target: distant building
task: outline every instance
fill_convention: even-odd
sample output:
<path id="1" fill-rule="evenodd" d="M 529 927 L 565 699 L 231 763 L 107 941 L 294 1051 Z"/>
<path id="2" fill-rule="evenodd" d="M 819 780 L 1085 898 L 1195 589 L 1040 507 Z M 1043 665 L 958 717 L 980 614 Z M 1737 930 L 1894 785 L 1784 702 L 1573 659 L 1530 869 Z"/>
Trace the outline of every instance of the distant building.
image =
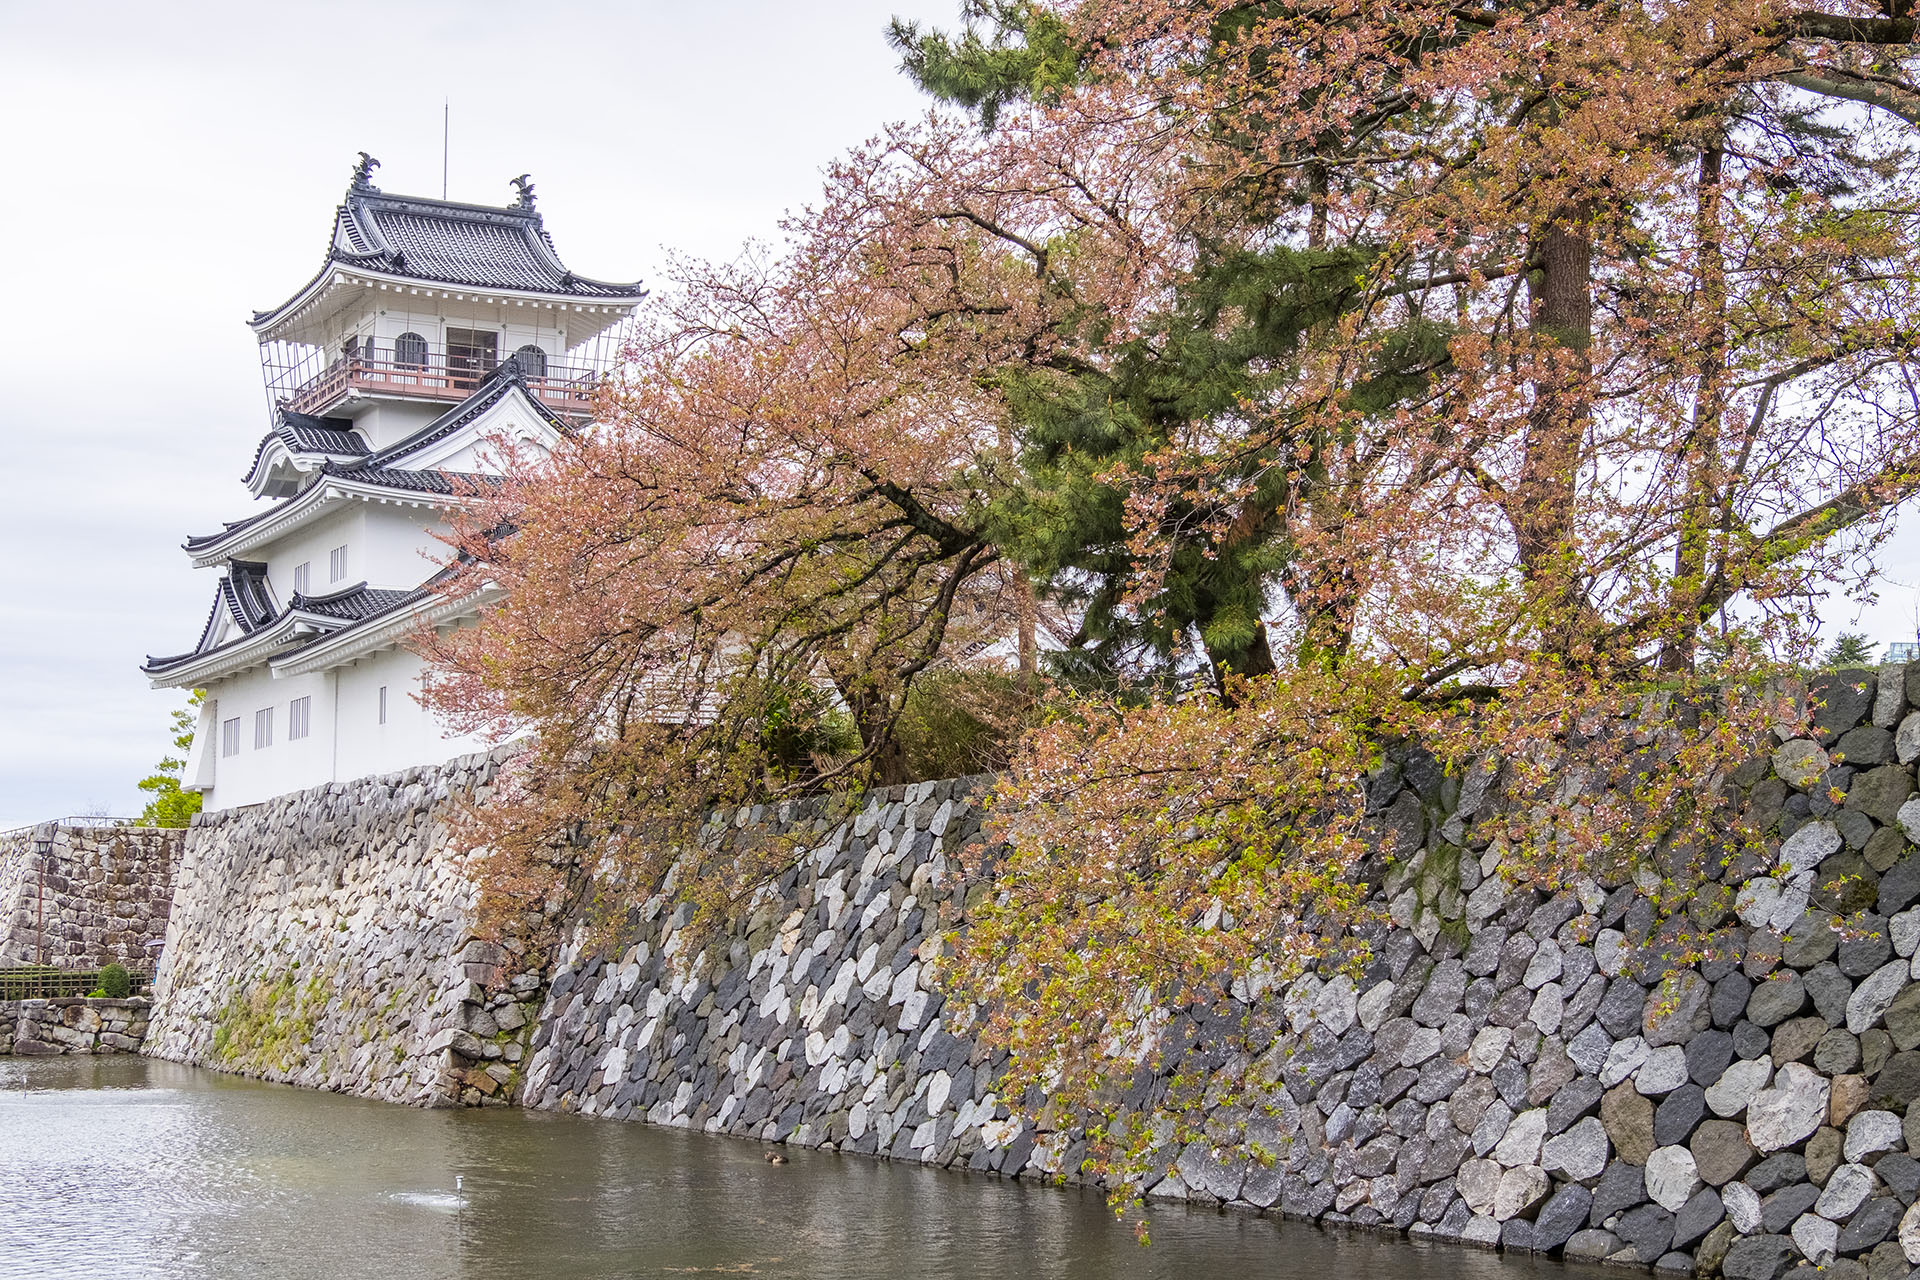
<path id="1" fill-rule="evenodd" d="M 1888 663 L 1904 663 L 1920 661 L 1920 642 L 1892 642 L 1887 645 L 1887 649 L 1884 661 Z"/>
<path id="2" fill-rule="evenodd" d="M 370 180 L 375 161 L 362 154 L 320 271 L 286 302 L 255 316 L 272 418 L 243 482 L 270 507 L 183 544 L 194 565 L 219 571 L 210 617 L 190 651 L 147 660 L 144 670 L 155 686 L 207 691 L 184 786 L 206 793 L 208 809 L 247 804 L 312 785 L 444 760 L 483 745 L 451 734 L 417 701 L 423 661 L 403 644 L 424 625 L 447 630 L 476 614 L 480 600 L 445 598 L 430 589 L 449 552 L 439 538 L 450 512 L 502 470 L 489 439 L 543 450 L 590 421 L 595 393 L 611 364 L 617 328 L 646 292 L 638 284 L 603 283 L 575 275 L 557 257 L 524 176 L 514 205 L 493 207 L 383 194 Z"/>

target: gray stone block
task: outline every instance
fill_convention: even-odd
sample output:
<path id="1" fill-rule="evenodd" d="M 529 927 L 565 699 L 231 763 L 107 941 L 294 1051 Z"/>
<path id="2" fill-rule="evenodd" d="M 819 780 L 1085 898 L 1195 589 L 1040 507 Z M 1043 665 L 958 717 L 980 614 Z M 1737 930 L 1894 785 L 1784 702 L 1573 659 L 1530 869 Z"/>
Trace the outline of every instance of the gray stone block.
<path id="1" fill-rule="evenodd" d="M 1778 1233 L 1746 1237 L 1734 1242 L 1722 1263 L 1721 1271 L 1726 1280 L 1779 1280 L 1798 1253 L 1791 1239 Z"/>
<path id="2" fill-rule="evenodd" d="M 1827 961 L 1814 966 L 1807 971 L 1803 980 L 1816 1012 L 1831 1026 L 1839 1026 L 1846 1021 L 1847 1004 L 1852 995 L 1854 984 L 1833 962 Z"/>
<path id="3" fill-rule="evenodd" d="M 1598 1081 L 1590 1076 L 1582 1076 L 1571 1080 L 1555 1091 L 1548 1105 L 1547 1133 L 1560 1134 L 1581 1119 L 1597 1112 L 1604 1092 Z"/>
<path id="4" fill-rule="evenodd" d="M 1794 1182 L 1769 1195 L 1764 1196 L 1761 1203 L 1762 1224 L 1765 1231 L 1771 1233 L 1783 1233 L 1803 1214 L 1811 1210 L 1820 1190 L 1809 1182 Z"/>
<path id="5" fill-rule="evenodd" d="M 1642 1166 L 1623 1160 L 1617 1160 L 1609 1164 L 1593 1191 L 1593 1202 L 1588 1224 L 1597 1227 L 1623 1212 L 1647 1201 Z"/>
<path id="6" fill-rule="evenodd" d="M 1674 1231 L 1674 1214 L 1655 1204 L 1644 1204 L 1618 1215 L 1610 1228 L 1642 1258 L 1657 1258 L 1671 1247 Z"/>
<path id="7" fill-rule="evenodd" d="M 1575 1232 L 1566 1243 L 1564 1256 L 1571 1260 L 1584 1261 L 1601 1261 L 1625 1248 L 1624 1242 L 1611 1232 L 1597 1228 L 1589 1228 Z"/>
<path id="8" fill-rule="evenodd" d="M 1807 1005 L 1806 987 L 1799 974 L 1788 971 L 1779 971 L 1757 985 L 1748 1001 L 1746 1016 L 1756 1026 L 1769 1029 L 1797 1014 Z"/>
<path id="9" fill-rule="evenodd" d="M 1689 1248 L 1722 1221 L 1726 1215 L 1720 1196 L 1713 1188 L 1707 1187 L 1697 1191 L 1675 1215 L 1672 1246 L 1677 1249 Z"/>
<path id="10" fill-rule="evenodd" d="M 1742 1018 L 1733 1029 L 1734 1046 L 1736 1055 L 1740 1060 L 1752 1060 L 1768 1053 L 1770 1049 L 1771 1037 L 1767 1031 Z"/>
<path id="11" fill-rule="evenodd" d="M 1703 1088 L 1717 1082 L 1733 1059 L 1734 1048 L 1732 1035 L 1725 1030 L 1709 1029 L 1698 1033 L 1686 1046 L 1689 1080 Z"/>
<path id="12" fill-rule="evenodd" d="M 1891 1197 L 1877 1197 L 1866 1201 L 1845 1224 L 1838 1236 L 1837 1249 L 1842 1254 L 1859 1254 L 1873 1248 L 1893 1234 L 1907 1207 L 1901 1200 Z"/>
<path id="13" fill-rule="evenodd" d="M 1703 1090 L 1698 1084 L 1688 1083 L 1677 1088 L 1662 1099 L 1656 1109 L 1653 1132 L 1656 1145 L 1663 1146 L 1685 1143 L 1696 1127 L 1707 1116 L 1707 1107 Z"/>

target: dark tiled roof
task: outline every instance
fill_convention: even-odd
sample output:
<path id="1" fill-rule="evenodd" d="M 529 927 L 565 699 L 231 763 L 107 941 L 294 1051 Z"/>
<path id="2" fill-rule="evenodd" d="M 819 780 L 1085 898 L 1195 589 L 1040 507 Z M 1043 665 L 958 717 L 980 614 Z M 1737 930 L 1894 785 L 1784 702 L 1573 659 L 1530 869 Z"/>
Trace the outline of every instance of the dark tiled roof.
<path id="1" fill-rule="evenodd" d="M 353 587 L 323 596 L 295 595 L 289 610 L 306 612 L 351 622 L 364 620 L 389 612 L 403 604 L 416 595 L 416 591 L 371 588 L 363 582 Z"/>
<path id="2" fill-rule="evenodd" d="M 254 525 L 268 518 L 278 510 L 278 503 L 275 507 L 239 521 L 223 522 L 223 530 L 217 533 L 202 535 L 189 535 L 183 545 L 185 549 L 192 552 L 219 542 L 234 532 Z"/>
<path id="3" fill-rule="evenodd" d="M 487 488 L 500 484 L 500 478 L 472 473 L 378 467 L 369 467 L 362 464 L 339 464 L 328 462 L 315 471 L 303 494 L 325 475 L 391 490 L 450 496 L 470 488 Z M 284 503 L 300 496 L 294 495 L 247 519 L 224 523 L 223 529 L 217 533 L 189 536 L 182 545 L 190 554 L 215 545 L 239 531 L 257 524 L 277 514 Z"/>
<path id="4" fill-rule="evenodd" d="M 267 567 L 264 563 L 233 560 L 228 563 L 228 572 L 218 583 L 212 608 L 194 649 L 183 654 L 148 660 L 148 670 L 188 661 L 221 646 L 214 643 L 223 615 L 234 623 L 240 635 L 228 643 L 236 643 L 282 616 L 283 612 L 274 601 L 266 579 Z"/>
<path id="5" fill-rule="evenodd" d="M 214 652 L 242 644 L 257 632 L 277 625 L 296 613 L 310 617 L 336 620 L 344 625 L 328 629 L 327 636 L 353 625 L 386 615 L 430 593 L 426 588 L 403 590 L 372 588 L 363 583 L 322 596 L 295 595 L 289 605 L 262 618 L 249 613 L 250 621 L 241 621 L 241 634 L 221 644 L 212 644 L 221 608 L 237 608 L 236 601 L 245 602 L 254 588 L 245 584 L 235 588 L 235 576 L 256 578 L 259 592 L 264 593 L 264 566 L 232 561 L 232 574 L 221 583 L 212 615 L 195 649 L 183 654 L 148 659 L 144 670 L 156 675 Z"/>
<path id="6" fill-rule="evenodd" d="M 366 455 L 370 450 L 360 436 L 353 431 L 351 421 L 343 418 L 319 418 L 282 409 L 278 413 L 275 425 L 261 440 L 244 482 L 251 484 L 259 471 L 269 446 L 278 440 L 293 454 L 358 457 Z"/>
<path id="7" fill-rule="evenodd" d="M 236 619 L 244 631 L 251 631 L 273 619 L 280 612 L 268 586 L 266 563 L 233 560 L 229 562 L 228 576 L 223 580 L 223 587 L 230 596 Z"/>
<path id="8" fill-rule="evenodd" d="M 350 636 L 362 627 L 369 626 L 404 609 L 433 598 L 440 593 L 439 589 L 455 579 L 472 560 L 466 553 L 461 551 L 454 560 L 431 576 L 419 587 L 409 592 L 395 592 L 381 593 L 396 597 L 383 608 L 313 640 L 309 644 L 276 656 L 276 661 L 295 656 L 305 649 L 324 643 L 334 643 Z"/>
<path id="9" fill-rule="evenodd" d="M 325 473 L 342 478 L 396 490 L 449 495 L 498 486 L 500 478 L 474 473 L 433 470 L 418 470 L 340 465 L 328 463 L 322 469 Z"/>
<path id="10" fill-rule="evenodd" d="M 229 561 L 228 572 L 217 585 L 214 602 L 195 649 L 181 658 L 194 656 L 211 648 L 223 615 L 231 620 L 243 636 L 270 622 L 279 612 L 266 579 L 267 566 L 262 562 Z"/>
<path id="11" fill-rule="evenodd" d="M 324 462 L 311 476 L 308 489 L 324 475 L 402 491 L 451 496 L 461 489 L 483 489 L 498 486 L 501 478 L 481 474 L 396 467 L 391 465 L 461 430 L 517 387 L 524 389 L 524 374 L 517 362 L 507 361 L 490 372 L 471 395 L 408 437 L 370 454 L 357 435 L 347 433 L 358 456 L 352 462 Z M 321 419 L 285 413 L 255 455 L 254 470 L 260 466 L 266 444 L 285 431 L 299 431 L 308 442 L 331 438 L 346 419 Z M 219 533 L 189 536 L 183 545 L 191 553 L 216 544 L 236 532 L 270 518 L 281 508 L 279 504 L 241 521 L 226 522 Z M 575 435 L 575 429 L 529 393 L 525 399 L 548 425 L 562 435 Z"/>
<path id="12" fill-rule="evenodd" d="M 634 301 L 646 295 L 641 284 L 598 281 L 573 274 L 558 258 L 540 215 L 530 204 L 500 207 L 383 194 L 371 185 L 356 184 L 338 209 L 328 260 L 396 276 L 449 285 L 533 292 L 579 298 Z M 284 309 L 284 305 L 255 314 L 256 324 Z"/>
<path id="13" fill-rule="evenodd" d="M 278 413 L 277 432 L 294 448 L 300 451 L 360 456 L 371 452 L 365 442 L 355 431 L 349 418 L 320 418 L 281 409 Z"/>

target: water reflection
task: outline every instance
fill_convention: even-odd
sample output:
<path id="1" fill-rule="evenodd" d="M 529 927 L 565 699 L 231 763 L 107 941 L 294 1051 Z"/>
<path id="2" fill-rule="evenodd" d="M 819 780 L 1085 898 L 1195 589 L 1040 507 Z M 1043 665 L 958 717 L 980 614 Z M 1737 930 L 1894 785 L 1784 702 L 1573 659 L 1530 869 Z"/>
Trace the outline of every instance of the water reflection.
<path id="1" fill-rule="evenodd" d="M 514 1112 L 426 1112 L 258 1083 L 132 1058 L 0 1060 L 0 1276 L 260 1277 L 264 1280 L 351 1277 L 617 1277 L 719 1274 L 841 1278 L 1051 1276 L 1074 1280 L 1250 1274 L 1281 1280 L 1396 1280 L 1414 1271 L 1426 1280 L 1478 1280 L 1577 1275 L 1559 1264 L 1359 1234 L 1337 1234 L 1250 1215 L 1156 1208 L 1153 1246 L 1141 1250 L 1093 1194 L 800 1151 L 785 1166 L 768 1166 L 759 1145 L 630 1124 Z"/>

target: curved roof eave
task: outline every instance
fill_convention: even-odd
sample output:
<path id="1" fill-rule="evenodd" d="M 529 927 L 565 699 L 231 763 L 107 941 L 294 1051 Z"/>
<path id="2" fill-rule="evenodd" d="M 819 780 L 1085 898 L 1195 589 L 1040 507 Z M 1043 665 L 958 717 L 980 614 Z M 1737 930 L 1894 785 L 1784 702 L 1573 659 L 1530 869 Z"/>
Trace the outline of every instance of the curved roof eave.
<path id="1" fill-rule="evenodd" d="M 257 516 L 232 524 L 220 534 L 191 537 L 182 545 L 197 567 L 207 567 L 266 543 L 302 525 L 331 502 L 354 500 L 397 502 L 409 505 L 447 508 L 464 504 L 466 497 L 452 491 L 450 482 L 434 487 L 414 486 L 400 482 L 401 477 L 428 474 L 387 468 L 376 476 L 359 476 L 350 471 L 338 472 L 327 469 L 333 464 L 324 464 L 305 489 Z M 450 480 L 485 482 L 490 478 L 455 472 L 433 472 Z"/>
<path id="2" fill-rule="evenodd" d="M 315 459 L 312 465 L 300 469 L 309 473 L 325 463 L 336 462 L 353 462 L 365 456 L 364 452 L 352 453 L 327 450 L 298 448 L 291 444 L 279 430 L 268 432 L 258 446 L 252 465 L 241 481 L 258 496 L 265 472 L 282 461 L 292 462 L 296 459 Z"/>
<path id="3" fill-rule="evenodd" d="M 295 676 L 328 670 L 399 642 L 415 626 L 474 614 L 499 592 L 496 588 L 486 587 L 462 596 L 443 596 L 432 588 L 442 573 L 389 609 L 320 636 L 305 645 L 273 656 L 268 662 L 276 676 Z"/>
<path id="4" fill-rule="evenodd" d="M 505 286 L 462 284 L 406 275 L 331 258 L 298 292 L 277 307 L 255 313 L 248 323 L 256 335 L 266 339 L 272 330 L 297 317 L 329 283 L 328 277 L 339 269 L 350 269 L 375 281 L 397 287 L 430 287 L 446 291 L 546 301 L 587 312 L 595 308 L 623 308 L 635 306 L 650 296 L 650 289 L 572 275 L 573 279 L 592 286 L 612 290 L 634 288 L 632 293 L 602 296 L 569 294 Z"/>
<path id="5" fill-rule="evenodd" d="M 142 668 L 154 688 L 186 687 L 239 672 L 268 661 L 276 650 L 296 640 L 302 627 L 325 635 L 346 625 L 341 619 L 289 609 L 276 621 L 209 650 L 149 660 Z"/>

